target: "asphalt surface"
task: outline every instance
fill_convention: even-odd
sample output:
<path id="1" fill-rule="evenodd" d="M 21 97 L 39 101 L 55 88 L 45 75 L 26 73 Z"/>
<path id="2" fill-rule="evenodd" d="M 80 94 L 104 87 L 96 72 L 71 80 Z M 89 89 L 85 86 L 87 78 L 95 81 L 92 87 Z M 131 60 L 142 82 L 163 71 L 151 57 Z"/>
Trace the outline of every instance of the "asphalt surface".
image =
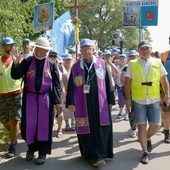
<path id="1" fill-rule="evenodd" d="M 0 152 L 0 170 L 35 170 L 39 169 L 44 170 L 91 170 L 95 169 L 106 170 L 170 170 L 170 144 L 163 143 L 163 139 L 164 137 L 162 133 L 163 128 L 159 130 L 156 135 L 152 137 L 153 150 L 150 154 L 149 158 L 150 160 L 148 164 L 146 165 L 141 164 L 140 161 L 142 154 L 141 147 L 139 143 L 137 138 L 130 138 L 131 131 L 130 130 L 129 122 L 123 119 L 116 119 L 119 110 L 117 104 L 112 108 L 113 130 L 114 142 L 114 146 L 113 150 L 115 155 L 113 160 L 108 160 L 106 166 L 100 167 L 93 167 L 91 162 L 88 162 L 82 159 L 80 155 L 77 139 L 75 132 L 66 132 L 63 130 L 63 138 L 56 138 L 56 132 L 57 124 L 54 125 L 53 136 L 53 145 L 52 154 L 47 156 L 46 163 L 42 165 L 35 165 L 35 159 L 29 162 L 25 160 L 26 150 L 27 152 L 27 147 L 24 141 L 19 137 L 18 141 L 17 150 L 17 157 L 9 159 L 5 159 L 5 154 Z M 65 126 L 63 123 L 63 128 Z M 37 152 L 35 157 L 37 157 Z"/>

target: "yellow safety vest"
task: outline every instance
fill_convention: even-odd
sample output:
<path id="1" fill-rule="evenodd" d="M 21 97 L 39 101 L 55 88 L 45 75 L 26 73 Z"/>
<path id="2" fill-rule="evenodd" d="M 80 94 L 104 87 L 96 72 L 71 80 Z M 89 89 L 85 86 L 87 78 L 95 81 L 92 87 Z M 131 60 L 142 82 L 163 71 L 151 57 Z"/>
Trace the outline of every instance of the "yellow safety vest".
<path id="1" fill-rule="evenodd" d="M 153 59 L 153 61 L 150 67 L 148 78 L 148 81 L 145 75 L 144 71 L 140 62 L 138 59 L 136 59 L 131 61 L 132 71 L 132 82 L 131 86 L 132 98 L 134 100 L 145 100 L 147 95 L 148 95 L 150 99 L 155 100 L 160 98 L 160 77 L 161 61 L 158 59 Z M 142 85 L 143 82 L 152 82 L 152 86 L 150 86 Z"/>
<path id="2" fill-rule="evenodd" d="M 16 91 L 21 89 L 24 87 L 21 87 L 21 85 L 22 79 L 20 79 L 16 80 L 12 79 L 11 74 L 12 63 L 6 68 L 5 69 L 2 63 L 2 57 L 0 57 L 0 91 L 1 95 L 3 92 L 3 94 Z"/>

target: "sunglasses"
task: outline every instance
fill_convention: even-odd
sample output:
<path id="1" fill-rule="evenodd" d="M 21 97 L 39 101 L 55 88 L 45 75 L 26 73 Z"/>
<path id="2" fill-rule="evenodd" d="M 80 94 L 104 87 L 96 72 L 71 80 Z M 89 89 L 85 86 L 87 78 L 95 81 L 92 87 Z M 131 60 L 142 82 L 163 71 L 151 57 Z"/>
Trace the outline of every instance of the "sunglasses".
<path id="1" fill-rule="evenodd" d="M 59 56 L 57 55 L 49 55 L 49 58 L 57 58 Z"/>

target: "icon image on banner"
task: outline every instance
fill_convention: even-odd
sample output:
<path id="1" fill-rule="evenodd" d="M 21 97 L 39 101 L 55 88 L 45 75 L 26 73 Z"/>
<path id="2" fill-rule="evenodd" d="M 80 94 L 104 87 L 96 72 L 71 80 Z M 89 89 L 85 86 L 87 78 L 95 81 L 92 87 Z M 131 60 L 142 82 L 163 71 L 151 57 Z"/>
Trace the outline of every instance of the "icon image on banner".
<path id="1" fill-rule="evenodd" d="M 42 24 L 43 23 L 45 23 L 49 21 L 50 19 L 49 7 L 47 6 L 41 6 L 39 9 L 39 15 L 38 22 Z"/>
<path id="2" fill-rule="evenodd" d="M 43 28 L 44 31 L 51 30 L 53 28 L 54 14 L 54 3 L 52 2 L 48 2 L 50 3 L 39 4 L 34 6 L 34 33 L 41 32 Z"/>

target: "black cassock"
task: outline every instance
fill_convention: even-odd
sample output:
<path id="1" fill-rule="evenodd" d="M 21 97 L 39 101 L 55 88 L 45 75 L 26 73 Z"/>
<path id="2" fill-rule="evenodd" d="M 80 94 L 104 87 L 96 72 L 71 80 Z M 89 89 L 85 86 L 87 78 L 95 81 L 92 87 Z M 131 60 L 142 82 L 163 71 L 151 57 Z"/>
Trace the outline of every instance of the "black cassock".
<path id="1" fill-rule="evenodd" d="M 86 98 L 88 113 L 89 122 L 90 130 L 90 134 L 77 134 L 79 146 L 81 154 L 84 158 L 88 160 L 92 160 L 96 161 L 99 158 L 105 159 L 106 158 L 113 158 L 114 154 L 113 153 L 113 137 L 112 124 L 111 111 L 109 106 L 108 106 L 109 112 L 110 121 L 110 125 L 102 126 L 100 125 L 99 112 L 98 93 L 97 78 L 95 73 L 94 64 L 91 70 L 90 68 L 89 76 L 89 80 L 93 75 L 93 77 L 90 82 L 90 93 L 86 94 Z M 114 91 L 111 79 L 111 74 L 107 67 L 106 72 L 106 79 L 105 77 L 106 85 L 106 91 L 108 104 L 109 105 L 110 104 L 114 105 L 115 104 Z M 68 105 L 74 105 L 74 93 L 74 82 L 72 72 L 71 73 L 69 79 L 67 92 L 66 105 L 68 108 Z M 88 71 L 84 66 L 85 74 L 85 80 L 87 80 Z M 86 63 L 87 66 L 90 67 L 91 63 Z"/>
<path id="2" fill-rule="evenodd" d="M 58 70 L 55 63 L 51 60 L 50 61 L 50 67 L 52 78 L 52 86 L 50 92 L 50 105 L 49 124 L 49 137 L 48 141 L 37 141 L 35 138 L 35 142 L 32 144 L 28 145 L 28 147 L 35 151 L 39 151 L 40 154 L 51 154 L 52 144 L 52 133 L 53 123 L 54 113 L 53 115 L 54 109 L 54 104 L 60 104 L 61 102 L 60 96 L 61 92 L 61 87 L 60 83 Z M 27 94 L 25 89 L 26 89 L 29 84 L 29 82 L 26 82 L 25 76 L 30 65 L 32 60 L 32 57 L 28 57 L 30 58 L 25 59 L 20 63 L 22 64 L 15 65 L 17 66 L 12 65 L 11 75 L 13 79 L 18 79 L 22 77 L 24 78 L 24 88 L 22 105 L 22 109 L 21 126 L 21 135 L 24 140 L 26 140 L 26 129 L 28 125 L 26 123 L 26 96 Z M 45 59 L 40 60 L 36 59 L 36 69 L 35 88 L 38 96 L 39 92 L 39 91 L 42 85 L 42 76 L 44 65 Z"/>

